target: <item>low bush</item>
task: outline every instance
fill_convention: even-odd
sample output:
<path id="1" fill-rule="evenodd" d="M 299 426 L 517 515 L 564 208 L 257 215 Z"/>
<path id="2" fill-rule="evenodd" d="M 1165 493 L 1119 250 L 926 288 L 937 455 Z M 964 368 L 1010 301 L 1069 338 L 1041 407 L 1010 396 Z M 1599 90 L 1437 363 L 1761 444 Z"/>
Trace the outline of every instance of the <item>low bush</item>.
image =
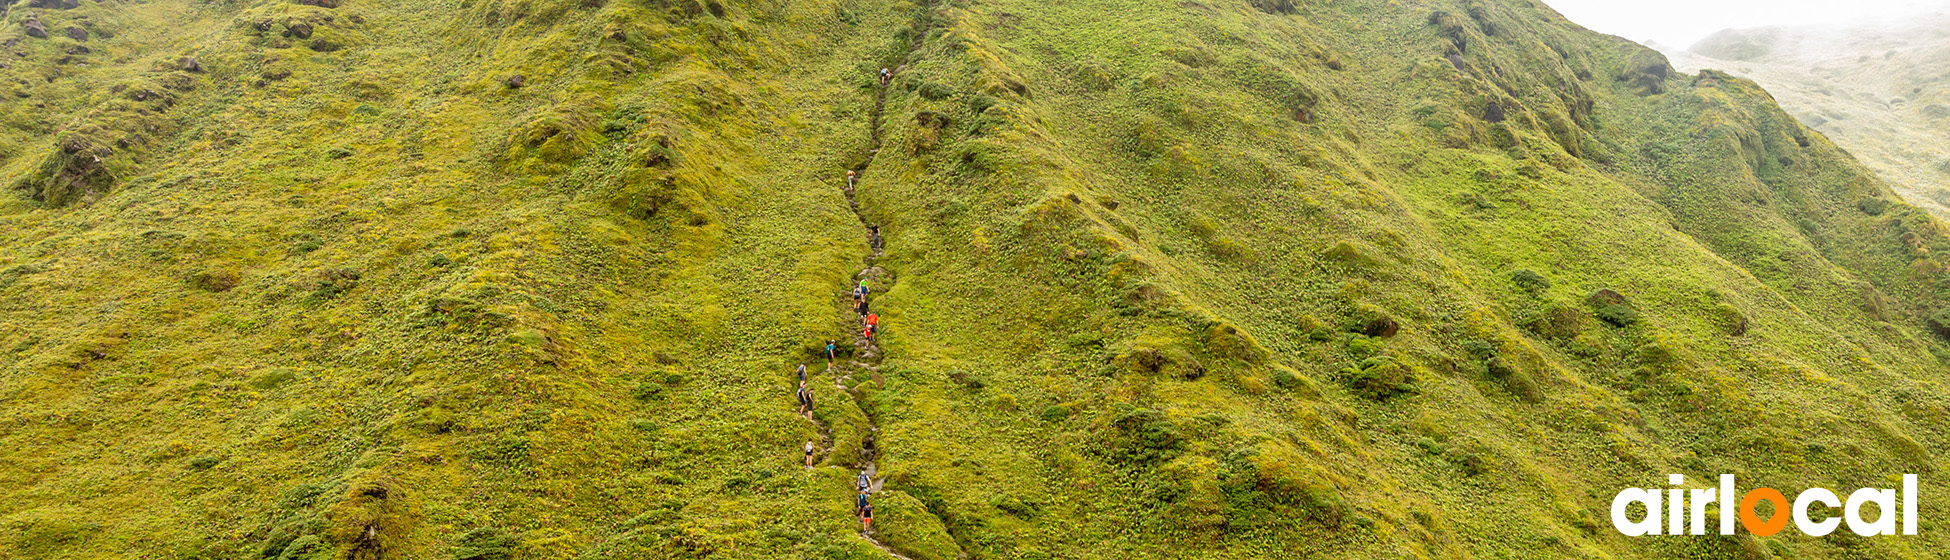
<path id="1" fill-rule="evenodd" d="M 1383 355 L 1365 359 L 1344 369 L 1343 373 L 1347 383 L 1355 393 L 1372 400 L 1383 401 L 1400 396 L 1418 393 L 1419 389 L 1414 385 L 1415 379 L 1411 370 L 1391 357 Z"/>
<path id="2" fill-rule="evenodd" d="M 1185 441 L 1179 427 L 1158 410 L 1122 407 L 1113 420 L 1111 455 L 1114 460 L 1131 465 L 1155 465 L 1167 461 L 1182 451 Z"/>
<path id="3" fill-rule="evenodd" d="M 1552 285 L 1544 276 L 1530 269 L 1518 269 L 1511 272 L 1511 281 L 1520 288 L 1534 295 L 1549 289 Z"/>

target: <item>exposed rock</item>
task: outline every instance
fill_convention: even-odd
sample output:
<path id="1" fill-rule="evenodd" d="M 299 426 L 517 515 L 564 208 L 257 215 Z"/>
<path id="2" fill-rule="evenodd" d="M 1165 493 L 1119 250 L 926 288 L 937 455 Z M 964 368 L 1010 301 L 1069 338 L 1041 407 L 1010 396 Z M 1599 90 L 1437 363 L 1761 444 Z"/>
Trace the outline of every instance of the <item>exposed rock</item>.
<path id="1" fill-rule="evenodd" d="M 309 23 L 300 21 L 288 23 L 286 27 L 285 36 L 297 39 L 308 39 L 312 36 L 313 28 Z"/>
<path id="2" fill-rule="evenodd" d="M 502 82 L 509 88 L 519 88 L 525 86 L 525 76 L 518 74 L 505 77 Z"/>
<path id="3" fill-rule="evenodd" d="M 180 63 L 183 70 L 190 72 L 202 72 L 203 70 L 198 60 L 193 57 L 184 57 Z"/>
<path id="4" fill-rule="evenodd" d="M 48 33 L 43 24 L 39 21 L 35 15 L 30 13 L 22 24 L 27 35 L 31 37 L 43 39 L 48 38 Z"/>
<path id="5" fill-rule="evenodd" d="M 92 50 L 84 46 L 78 46 L 78 45 L 66 50 L 65 53 L 72 55 L 82 55 L 91 54 Z"/>
<path id="6" fill-rule="evenodd" d="M 1399 324 L 1391 318 L 1385 316 L 1374 319 L 1364 326 L 1361 332 L 1367 336 L 1384 338 L 1393 336 L 1399 331 Z"/>
<path id="7" fill-rule="evenodd" d="M 0 48 L 10 48 L 16 46 L 19 42 L 19 38 L 9 38 L 4 41 L 0 41 Z M 0 5 L 4 5 L 2 2 Z"/>
<path id="8" fill-rule="evenodd" d="M 88 32 L 83 28 L 76 26 L 70 26 L 65 29 L 64 32 L 68 38 L 78 41 L 86 41 L 89 37 Z"/>
<path id="9" fill-rule="evenodd" d="M 1485 106 L 1484 113 L 1484 118 L 1487 122 L 1494 123 L 1498 123 L 1505 120 L 1505 110 L 1499 102 L 1491 101 Z"/>
<path id="10" fill-rule="evenodd" d="M 312 40 L 309 44 L 310 49 L 317 52 L 331 52 L 339 50 L 343 48 L 341 44 L 319 37 Z"/>
<path id="11" fill-rule="evenodd" d="M 73 9 L 79 7 L 78 0 L 29 0 L 24 6 L 31 8 L 55 9 L 64 10 Z"/>
<path id="12" fill-rule="evenodd" d="M 298 0 L 299 4 L 307 5 L 330 9 L 339 7 L 340 3 L 339 0 Z"/>

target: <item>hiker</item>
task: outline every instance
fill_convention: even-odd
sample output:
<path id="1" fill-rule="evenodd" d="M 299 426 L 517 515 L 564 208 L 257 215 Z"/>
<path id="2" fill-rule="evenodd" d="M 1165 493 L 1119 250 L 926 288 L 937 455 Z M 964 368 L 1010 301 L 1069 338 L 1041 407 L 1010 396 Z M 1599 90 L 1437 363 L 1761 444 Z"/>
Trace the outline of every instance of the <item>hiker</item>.
<path id="1" fill-rule="evenodd" d="M 875 325 L 868 324 L 863 329 L 863 335 L 868 343 L 872 343 L 876 329 Z"/>
<path id="2" fill-rule="evenodd" d="M 869 503 L 862 506 L 861 517 L 864 530 L 871 530 L 871 526 L 873 514 L 873 506 Z"/>
<path id="3" fill-rule="evenodd" d="M 828 368 L 829 370 L 833 368 L 836 355 L 836 348 L 833 340 L 829 339 L 825 347 L 825 352 L 828 359 Z"/>
<path id="4" fill-rule="evenodd" d="M 869 505 L 869 501 L 868 494 L 863 490 L 857 494 L 855 508 L 856 515 L 863 513 Z"/>
<path id="5" fill-rule="evenodd" d="M 807 367 L 805 363 L 800 363 L 797 368 L 797 372 L 798 380 L 803 388 L 807 378 Z"/>
<path id="6" fill-rule="evenodd" d="M 857 301 L 856 308 L 856 313 L 863 317 L 870 313 L 869 305 L 866 299 L 863 297 Z"/>
<path id="7" fill-rule="evenodd" d="M 856 187 L 858 175 L 856 170 L 847 170 L 846 175 L 847 187 L 848 191 L 853 191 Z"/>
<path id="8" fill-rule="evenodd" d="M 862 497 L 866 496 L 871 488 L 871 478 L 868 471 L 862 470 L 859 474 L 856 480 L 856 486 Z"/>
<path id="9" fill-rule="evenodd" d="M 810 419 L 814 404 L 813 390 L 809 387 L 802 387 L 801 394 L 802 414 Z"/>
<path id="10" fill-rule="evenodd" d="M 881 85 L 885 86 L 889 83 L 891 76 L 891 72 L 889 68 L 883 67 L 880 71 L 880 77 Z"/>
<path id="11" fill-rule="evenodd" d="M 866 324 L 871 327 L 877 327 L 878 323 L 878 314 L 869 314 L 866 318 Z"/>
<path id="12" fill-rule="evenodd" d="M 878 250 L 883 248 L 882 238 L 877 224 L 870 224 L 868 227 L 870 234 L 870 244 L 873 249 Z"/>
<path id="13" fill-rule="evenodd" d="M 805 461 L 806 467 L 811 468 L 814 463 L 815 443 L 811 440 L 807 440 L 804 446 Z"/>

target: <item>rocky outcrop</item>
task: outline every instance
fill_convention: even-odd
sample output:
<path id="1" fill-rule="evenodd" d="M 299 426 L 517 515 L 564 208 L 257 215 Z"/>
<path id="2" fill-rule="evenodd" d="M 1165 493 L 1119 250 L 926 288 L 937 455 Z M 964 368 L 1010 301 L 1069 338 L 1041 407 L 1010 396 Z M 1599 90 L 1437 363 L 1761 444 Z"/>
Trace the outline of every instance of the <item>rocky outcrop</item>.
<path id="1" fill-rule="evenodd" d="M 30 13 L 26 16 L 22 25 L 27 35 L 31 37 L 43 39 L 48 38 L 48 33 L 45 27 L 39 20 L 36 14 Z"/>

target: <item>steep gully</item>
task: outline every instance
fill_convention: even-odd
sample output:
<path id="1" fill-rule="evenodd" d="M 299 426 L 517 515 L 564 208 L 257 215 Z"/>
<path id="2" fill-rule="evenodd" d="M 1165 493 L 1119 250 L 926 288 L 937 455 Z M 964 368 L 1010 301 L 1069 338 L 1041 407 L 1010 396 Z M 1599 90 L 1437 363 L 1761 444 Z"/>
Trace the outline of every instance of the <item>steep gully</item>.
<path id="1" fill-rule="evenodd" d="M 871 494 L 880 494 L 887 480 L 877 470 L 879 424 L 875 414 L 870 413 L 865 393 L 859 389 L 868 382 L 885 383 L 878 367 L 884 355 L 875 338 L 864 336 L 865 317 L 857 313 L 847 313 L 848 330 L 853 333 L 855 354 L 842 360 L 835 360 L 835 366 L 827 372 L 833 375 L 836 388 L 847 393 L 862 412 L 868 423 L 868 430 L 861 443 L 862 461 L 856 467 L 865 473 L 871 482 L 867 490 Z M 885 252 L 883 240 L 875 226 L 862 211 L 856 191 L 867 176 L 867 171 L 880 152 L 883 136 L 883 115 L 891 80 L 884 78 L 876 89 L 876 99 L 870 115 L 870 157 L 851 170 L 852 174 L 842 185 L 849 208 L 860 221 L 870 250 L 864 262 L 865 266 L 854 276 L 854 280 L 883 288 L 892 284 L 893 276 L 875 263 Z M 902 560 L 912 560 L 882 540 L 878 532 L 869 526 L 863 526 L 861 537 L 893 557 Z M 808 413 L 805 417 L 820 427 L 824 448 L 829 454 L 833 440 L 830 428 Z M 966 558 L 967 554 L 964 550 L 959 556 Z"/>

